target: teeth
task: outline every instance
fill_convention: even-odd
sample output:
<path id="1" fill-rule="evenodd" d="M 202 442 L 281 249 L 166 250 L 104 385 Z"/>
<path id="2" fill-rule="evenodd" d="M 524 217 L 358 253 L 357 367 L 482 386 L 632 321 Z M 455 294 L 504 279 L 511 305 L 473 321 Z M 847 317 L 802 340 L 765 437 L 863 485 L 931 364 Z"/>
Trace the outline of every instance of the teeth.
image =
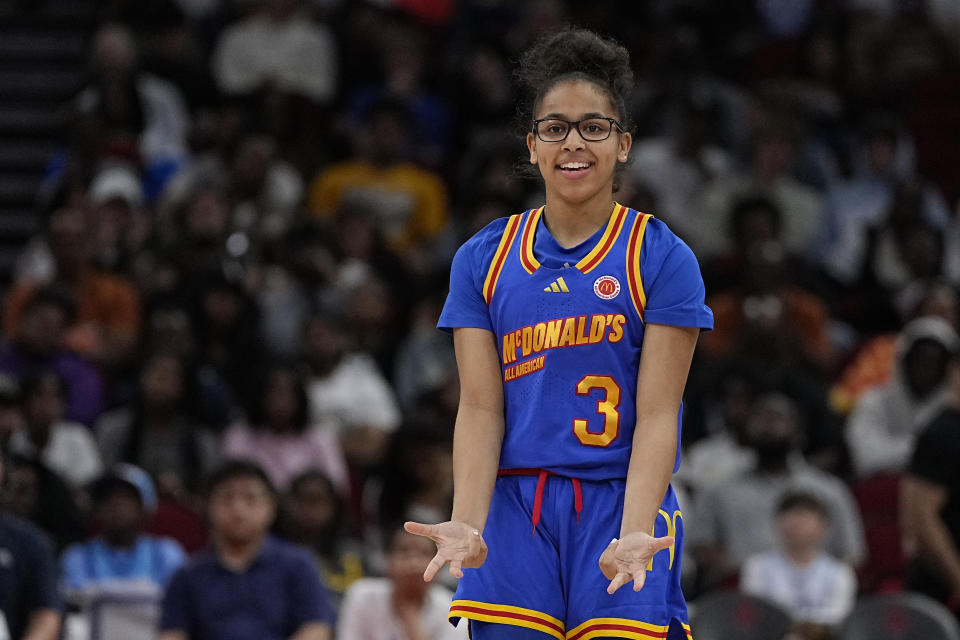
<path id="1" fill-rule="evenodd" d="M 570 162 L 559 165 L 561 169 L 584 169 L 590 167 L 589 163 L 581 162 Z"/>

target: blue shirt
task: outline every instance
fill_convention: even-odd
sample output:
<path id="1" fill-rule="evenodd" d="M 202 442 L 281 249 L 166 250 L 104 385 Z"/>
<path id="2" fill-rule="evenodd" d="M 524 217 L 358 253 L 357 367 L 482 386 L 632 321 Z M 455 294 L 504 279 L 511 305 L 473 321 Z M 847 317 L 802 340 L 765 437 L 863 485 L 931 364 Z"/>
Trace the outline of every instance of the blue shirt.
<path id="1" fill-rule="evenodd" d="M 494 332 L 501 358 L 506 427 L 500 462 L 501 468 L 541 468 L 563 475 L 591 480 L 626 478 L 636 418 L 636 389 L 645 325 L 651 323 L 708 329 L 713 327 L 713 314 L 704 304 L 705 292 L 699 266 L 691 250 L 658 219 L 616 204 L 606 225 L 583 244 L 566 250 L 555 241 L 543 221 L 543 207 L 493 222 L 460 247 L 451 267 L 450 291 L 438 324 L 439 328 L 476 327 Z"/>
<path id="2" fill-rule="evenodd" d="M 0 517 L 0 609 L 5 617 L 12 638 L 20 638 L 25 630 L 31 613 L 44 609 L 60 609 L 56 578 L 56 565 L 52 546 L 41 531 L 25 521 L 3 513 Z"/>
<path id="3" fill-rule="evenodd" d="M 142 534 L 131 549 L 115 549 L 99 538 L 85 543 L 72 545 L 64 551 L 61 561 L 63 585 L 66 589 L 71 590 L 123 580 L 148 580 L 162 588 L 186 559 L 183 549 L 175 540 Z"/>
<path id="4" fill-rule="evenodd" d="M 310 554 L 306 550 L 269 536 L 264 542 L 261 552 L 246 570 L 238 573 L 224 566 L 211 548 L 201 552 L 173 576 L 164 597 L 160 626 L 161 631 L 181 631 L 187 633 L 191 640 L 288 640 L 304 623 L 317 622 L 332 624 L 334 616 L 325 590 Z"/>

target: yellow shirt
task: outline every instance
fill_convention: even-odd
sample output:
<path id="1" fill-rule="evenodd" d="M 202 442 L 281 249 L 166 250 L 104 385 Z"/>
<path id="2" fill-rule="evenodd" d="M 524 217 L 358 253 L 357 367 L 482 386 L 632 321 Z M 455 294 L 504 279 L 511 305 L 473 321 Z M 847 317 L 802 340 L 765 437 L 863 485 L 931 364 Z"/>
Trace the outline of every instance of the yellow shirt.
<path id="1" fill-rule="evenodd" d="M 406 249 L 436 236 L 447 224 L 447 194 L 444 184 L 433 173 L 409 163 L 380 168 L 363 161 L 350 160 L 335 164 L 318 174 L 310 185 L 308 203 L 309 210 L 317 217 L 333 217 L 346 207 L 362 208 L 372 215 L 389 243 L 399 249 Z"/>

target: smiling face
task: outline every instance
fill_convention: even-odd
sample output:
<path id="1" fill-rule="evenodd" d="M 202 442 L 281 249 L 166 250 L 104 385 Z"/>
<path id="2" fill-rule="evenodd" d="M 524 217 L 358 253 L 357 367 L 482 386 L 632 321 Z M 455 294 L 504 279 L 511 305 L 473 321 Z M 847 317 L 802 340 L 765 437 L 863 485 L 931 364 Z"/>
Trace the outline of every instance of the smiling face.
<path id="1" fill-rule="evenodd" d="M 626 162 L 632 142 L 631 135 L 614 127 L 608 139 L 595 142 L 585 141 L 573 126 L 564 141 L 558 142 L 543 142 L 532 132 L 527 135 L 527 143 L 530 154 L 530 162 L 538 166 L 545 183 L 548 206 L 550 202 L 560 200 L 568 204 L 577 205 L 591 202 L 612 201 L 614 171 L 618 163 Z M 556 118 L 569 121 L 578 121 L 589 118 L 616 118 L 619 122 L 624 115 L 615 112 L 610 99 L 600 87 L 586 80 L 570 80 L 558 84 L 545 94 L 536 111 L 535 119 Z"/>

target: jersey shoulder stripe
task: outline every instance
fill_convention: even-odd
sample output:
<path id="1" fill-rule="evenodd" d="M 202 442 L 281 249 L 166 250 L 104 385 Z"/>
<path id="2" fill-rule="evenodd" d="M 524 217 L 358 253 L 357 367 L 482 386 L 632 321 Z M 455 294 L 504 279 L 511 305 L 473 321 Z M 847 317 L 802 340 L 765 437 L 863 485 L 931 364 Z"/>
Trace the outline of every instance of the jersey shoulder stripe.
<path id="1" fill-rule="evenodd" d="M 641 321 L 643 320 L 646 299 L 642 281 L 641 264 L 641 254 L 644 236 L 648 222 L 652 218 L 651 214 L 638 213 L 632 223 L 629 235 L 626 257 L 626 271 L 630 296 L 634 307 Z"/>
<path id="2" fill-rule="evenodd" d="M 517 234 L 521 219 L 524 214 L 513 214 L 509 219 L 501 236 L 500 242 L 489 266 L 486 278 L 482 289 L 484 300 L 490 305 L 498 281 L 511 247 Z"/>
<path id="3" fill-rule="evenodd" d="M 528 274 L 531 274 L 540 267 L 540 263 L 536 258 L 534 252 L 534 242 L 536 229 L 544 208 L 542 205 L 541 207 L 528 213 L 522 234 L 520 256 L 522 266 Z"/>

